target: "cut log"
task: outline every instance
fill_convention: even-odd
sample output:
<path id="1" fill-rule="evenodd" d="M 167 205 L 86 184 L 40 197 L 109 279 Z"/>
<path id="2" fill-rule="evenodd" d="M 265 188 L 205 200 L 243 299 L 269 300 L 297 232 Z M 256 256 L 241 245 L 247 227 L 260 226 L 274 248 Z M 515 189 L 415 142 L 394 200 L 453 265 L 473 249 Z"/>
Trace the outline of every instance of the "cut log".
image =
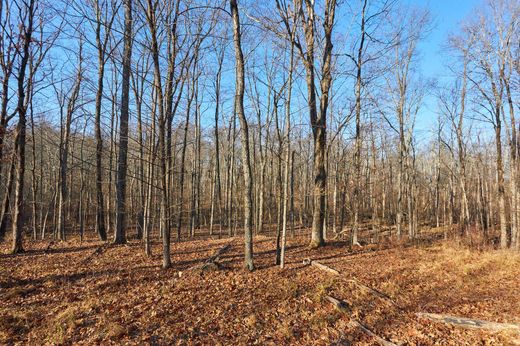
<path id="1" fill-rule="evenodd" d="M 440 314 L 428 313 L 417 313 L 416 315 L 421 318 L 427 319 L 435 322 L 449 324 L 458 327 L 469 329 L 496 331 L 515 330 L 520 332 L 520 324 L 506 323 L 500 323 L 487 321 L 483 320 L 466 318 Z"/>
<path id="2" fill-rule="evenodd" d="M 388 341 L 376 334 L 366 326 L 356 320 L 351 320 L 348 325 L 352 327 L 354 327 L 358 328 L 365 333 L 373 338 L 379 345 L 386 346 L 397 346 L 395 343 Z"/>

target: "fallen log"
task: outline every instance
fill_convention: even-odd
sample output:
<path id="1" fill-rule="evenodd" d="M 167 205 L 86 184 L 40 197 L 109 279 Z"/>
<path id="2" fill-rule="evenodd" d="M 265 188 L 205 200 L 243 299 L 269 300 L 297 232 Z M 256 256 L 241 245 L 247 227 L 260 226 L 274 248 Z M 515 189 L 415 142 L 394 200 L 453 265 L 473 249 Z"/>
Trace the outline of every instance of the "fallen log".
<path id="1" fill-rule="evenodd" d="M 428 319 L 435 322 L 447 324 L 462 328 L 495 331 L 515 330 L 520 332 L 520 324 L 506 323 L 499 323 L 476 319 L 472 319 L 463 317 L 459 317 L 448 315 L 429 313 L 420 313 L 415 314 L 420 318 Z"/>
<path id="2" fill-rule="evenodd" d="M 348 281 L 353 283 L 359 287 L 368 291 L 378 297 L 382 299 L 387 301 L 396 307 L 400 309 L 402 309 L 394 300 L 384 293 L 378 290 L 363 284 L 356 279 L 352 278 L 353 279 L 348 279 Z"/>
<path id="3" fill-rule="evenodd" d="M 350 320 L 348 324 L 349 327 L 355 327 L 359 329 L 371 337 L 375 339 L 378 344 L 384 346 L 395 346 L 397 345 L 389 341 L 388 341 L 376 334 L 366 326 L 357 320 L 354 319 L 350 316 L 348 316 Z M 344 313 L 349 313 L 349 306 L 346 302 L 327 295 L 325 298 L 332 304 L 333 304 L 336 309 Z"/>
<path id="4" fill-rule="evenodd" d="M 216 250 L 213 255 L 206 260 L 206 262 L 211 262 L 218 261 L 219 257 L 231 247 L 231 243 L 229 243 L 224 246 Z"/>
<path id="5" fill-rule="evenodd" d="M 356 320 L 351 320 L 348 325 L 352 327 L 356 327 L 358 328 L 365 333 L 375 339 L 375 340 L 379 345 L 386 346 L 397 346 L 395 343 L 388 341 L 376 334 L 366 326 Z"/>
<path id="6" fill-rule="evenodd" d="M 335 275 L 340 275 L 340 272 L 317 261 L 311 260 L 312 259 L 307 259 L 303 261 L 304 264 L 313 266 L 329 273 Z"/>
<path id="7" fill-rule="evenodd" d="M 387 295 L 358 281 L 356 278 L 352 278 L 350 279 L 346 279 L 346 281 L 350 282 L 361 288 L 366 290 L 370 292 L 380 298 L 387 301 L 401 310 L 401 307 Z M 333 268 L 327 266 L 317 261 L 309 259 L 304 259 L 303 264 L 307 265 L 311 265 L 336 276 L 341 275 L 339 271 Z"/>
<path id="8" fill-rule="evenodd" d="M 349 305 L 344 301 L 340 300 L 328 295 L 326 295 L 325 298 L 332 304 L 333 304 L 336 309 L 343 312 L 348 312 L 349 310 Z"/>
<path id="9" fill-rule="evenodd" d="M 189 268 L 189 270 L 200 270 L 204 271 L 209 270 L 218 270 L 222 268 L 222 266 L 219 262 L 220 256 L 227 251 L 228 251 L 231 246 L 231 243 L 229 243 L 224 246 L 218 249 L 208 258 L 202 263 Z"/>

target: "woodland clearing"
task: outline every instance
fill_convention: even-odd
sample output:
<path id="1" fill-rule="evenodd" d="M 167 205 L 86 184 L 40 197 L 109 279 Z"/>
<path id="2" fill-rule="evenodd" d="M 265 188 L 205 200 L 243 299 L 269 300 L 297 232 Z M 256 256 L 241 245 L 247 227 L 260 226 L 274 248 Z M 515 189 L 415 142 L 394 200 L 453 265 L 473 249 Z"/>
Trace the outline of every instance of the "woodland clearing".
<path id="1" fill-rule="evenodd" d="M 213 344 L 217 345 L 236 344 L 367 345 L 378 344 L 375 339 L 349 323 L 352 319 L 360 322 L 379 337 L 399 345 L 501 345 L 519 343 L 518 331 L 493 332 L 460 328 L 419 317 L 418 312 L 438 313 L 497 322 L 520 323 L 520 302 L 517 298 L 517 289 L 520 285 L 520 254 L 507 250 L 478 251 L 453 242 L 393 243 L 350 248 L 343 242 L 328 242 L 326 247 L 316 251 L 308 247 L 308 237 L 298 236 L 288 238 L 286 269 L 274 265 L 275 241 L 273 237 L 257 236 L 255 240 L 255 260 L 257 269 L 252 274 L 243 269 L 243 244 L 241 238 L 186 241 L 172 244 L 172 269 L 162 270 L 158 243 L 154 244 L 155 253 L 149 258 L 143 254 L 137 240 L 121 246 L 106 245 L 96 240 L 73 239 L 62 242 L 31 242 L 26 252 L 15 256 L 2 254 L 0 260 L 0 344 Z M 220 257 L 218 270 L 202 270 L 191 269 L 202 262 L 225 244 L 232 244 Z M 303 263 L 308 257 L 339 271 L 340 275 L 333 275 Z M 345 311 L 338 311 L 326 300 L 329 295 L 346 302 Z M 2 244 L 2 253 L 6 253 L 6 245 Z"/>

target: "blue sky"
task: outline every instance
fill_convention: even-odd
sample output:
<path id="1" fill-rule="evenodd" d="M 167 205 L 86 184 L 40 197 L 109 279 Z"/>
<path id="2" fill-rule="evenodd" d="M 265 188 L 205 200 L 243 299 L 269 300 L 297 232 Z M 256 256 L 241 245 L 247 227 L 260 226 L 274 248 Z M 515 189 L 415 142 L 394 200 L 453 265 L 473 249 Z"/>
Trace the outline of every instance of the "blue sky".
<path id="1" fill-rule="evenodd" d="M 482 3 L 482 0 L 433 0 L 429 1 L 419 0 L 410 0 L 410 3 L 419 6 L 425 6 L 430 9 L 432 17 L 434 23 L 434 27 L 432 31 L 420 46 L 422 74 L 427 78 L 434 78 L 440 83 L 449 79 L 449 73 L 445 66 L 447 61 L 443 57 L 442 47 L 446 44 L 449 33 L 457 31 L 460 22 L 471 15 L 475 8 Z M 433 95 L 429 95 L 425 101 L 425 105 L 417 120 L 417 129 L 418 133 L 423 133 L 431 131 L 436 122 L 436 104 Z"/>
<path id="2" fill-rule="evenodd" d="M 430 1 L 418 0 L 410 0 L 411 3 L 429 8 L 434 22 L 434 29 L 425 40 L 422 44 L 421 49 L 423 56 L 423 69 L 426 76 L 433 77 L 443 76 L 444 69 L 441 49 L 447 38 L 451 32 L 457 31 L 459 23 L 472 14 L 473 10 L 483 1 L 479 0 L 434 0 Z"/>

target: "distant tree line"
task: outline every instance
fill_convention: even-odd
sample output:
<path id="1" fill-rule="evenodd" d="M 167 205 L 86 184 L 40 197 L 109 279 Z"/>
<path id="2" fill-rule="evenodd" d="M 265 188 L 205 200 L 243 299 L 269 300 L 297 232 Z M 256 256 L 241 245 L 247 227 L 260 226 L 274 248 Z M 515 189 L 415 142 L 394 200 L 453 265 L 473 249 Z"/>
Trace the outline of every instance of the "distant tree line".
<path id="1" fill-rule="evenodd" d="M 253 237 L 259 234 L 275 234 L 277 241 L 276 263 L 283 266 L 286 237 L 310 229 L 310 246 L 322 247 L 328 239 L 348 239 L 351 244 L 389 237 L 416 239 L 424 227 L 443 227 L 445 236 L 480 236 L 490 243 L 496 238 L 501 248 L 520 248 L 520 177 L 518 99 L 520 92 L 520 3 L 514 0 L 488 1 L 452 31 L 441 50 L 446 74 L 433 81 L 422 75 L 420 49 L 434 25 L 429 10 L 396 0 L 357 0 L 349 3 L 334 0 L 216 1 L 178 0 L 91 0 L 84 1 L 0 0 L 0 239 L 11 233 L 12 253 L 23 252 L 23 237 L 62 239 L 95 231 L 100 240 L 123 244 L 129 237 L 141 239 L 145 253 L 151 255 L 153 238 L 162 239 L 163 267 L 170 267 L 170 242 L 203 235 L 220 237 L 244 234 L 246 268 L 253 270 Z"/>

